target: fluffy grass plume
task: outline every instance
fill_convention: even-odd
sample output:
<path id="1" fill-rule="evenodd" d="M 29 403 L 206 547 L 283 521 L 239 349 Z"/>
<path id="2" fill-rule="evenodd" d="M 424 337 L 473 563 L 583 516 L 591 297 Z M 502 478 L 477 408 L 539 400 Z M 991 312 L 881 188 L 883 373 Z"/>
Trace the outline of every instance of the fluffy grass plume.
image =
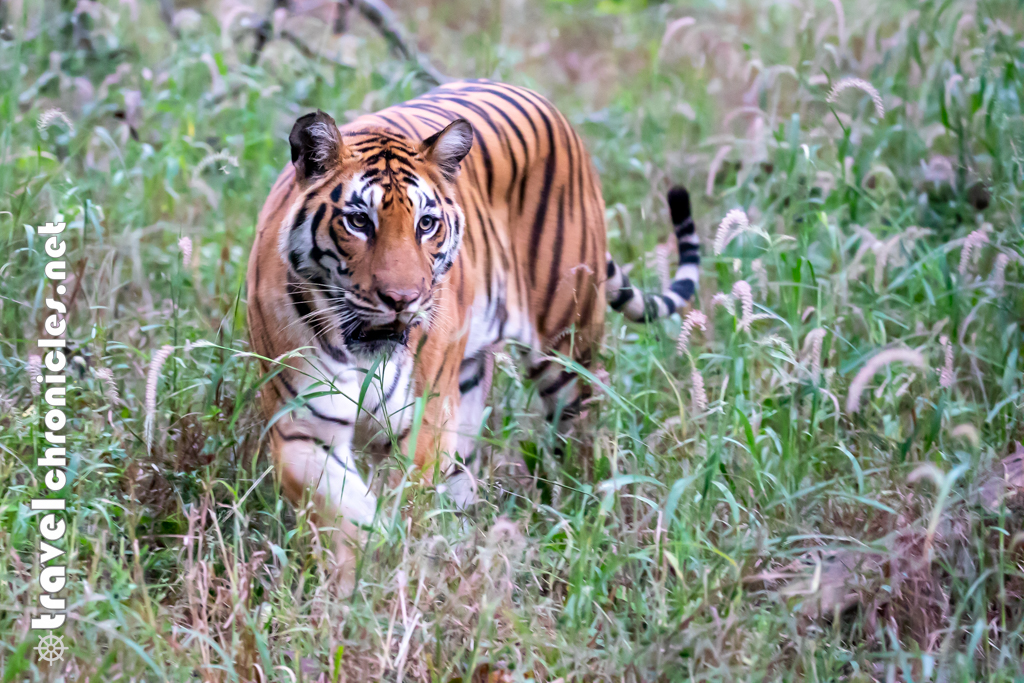
<path id="1" fill-rule="evenodd" d="M 42 133 L 58 122 L 62 123 L 67 129 L 69 134 L 74 135 L 74 127 L 68 116 L 60 108 L 52 108 L 43 112 L 39 117 L 37 121 L 37 129 Z"/>
<path id="2" fill-rule="evenodd" d="M 852 89 L 861 91 L 866 94 L 871 98 L 877 117 L 881 120 L 885 115 L 885 107 L 881 96 L 877 89 L 869 82 L 859 78 L 850 77 L 842 79 L 835 84 L 828 94 L 826 101 L 830 103 L 836 103 L 839 97 L 844 91 Z"/>
<path id="3" fill-rule="evenodd" d="M 691 372 L 691 408 L 695 414 L 702 414 L 706 412 L 708 407 L 707 397 L 703 375 L 696 367 Z"/>
<path id="4" fill-rule="evenodd" d="M 958 271 L 962 279 L 968 275 L 972 261 L 972 257 L 976 258 L 981 247 L 990 241 L 987 232 L 984 228 L 980 228 L 971 232 L 965 240 L 961 249 Z"/>
<path id="5" fill-rule="evenodd" d="M 952 344 L 947 336 L 940 337 L 940 343 L 944 351 L 944 363 L 940 371 L 940 386 L 945 389 L 952 388 L 955 382 L 954 359 L 954 354 Z"/>
<path id="6" fill-rule="evenodd" d="M 817 384 L 821 375 L 823 341 L 827 333 L 823 328 L 815 328 L 805 336 L 803 350 L 806 360 L 809 365 L 810 374 L 813 382 Z"/>
<path id="7" fill-rule="evenodd" d="M 694 329 L 698 328 L 703 331 L 707 331 L 707 318 L 705 314 L 697 309 L 692 309 L 686 316 L 683 321 L 677 340 L 677 352 L 681 355 L 686 355 L 689 351 L 689 341 Z"/>
<path id="8" fill-rule="evenodd" d="M 741 314 L 737 324 L 738 330 L 749 332 L 752 323 L 754 319 L 753 306 L 753 297 L 752 290 L 748 282 L 744 280 L 739 280 L 733 286 L 731 294 L 734 300 L 738 301 L 740 305 Z"/>
<path id="9" fill-rule="evenodd" d="M 720 223 L 716 233 L 713 247 L 715 256 L 723 253 L 730 242 L 749 227 L 749 220 L 746 213 L 741 209 L 737 208 L 729 211 Z"/>
<path id="10" fill-rule="evenodd" d="M 144 439 L 147 450 L 151 450 L 156 421 L 156 413 L 159 383 L 163 366 L 174 350 L 172 345 L 163 345 L 151 357 L 146 380 L 144 410 L 145 408 Z"/>
<path id="11" fill-rule="evenodd" d="M 179 239 L 178 246 L 181 253 L 183 267 L 188 267 L 192 259 L 192 253 L 193 247 L 191 238 L 184 236 Z"/>
<path id="12" fill-rule="evenodd" d="M 856 374 L 849 387 L 846 405 L 846 412 L 855 413 L 859 410 L 861 396 L 868 383 L 879 371 L 893 363 L 905 363 L 923 369 L 927 369 L 927 364 L 920 352 L 910 349 L 889 349 L 872 356 Z"/>

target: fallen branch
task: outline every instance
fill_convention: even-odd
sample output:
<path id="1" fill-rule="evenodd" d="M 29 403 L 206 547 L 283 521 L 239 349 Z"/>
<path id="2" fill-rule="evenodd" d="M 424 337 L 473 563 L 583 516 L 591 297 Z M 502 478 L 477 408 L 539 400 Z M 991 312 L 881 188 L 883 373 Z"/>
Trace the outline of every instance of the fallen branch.
<path id="1" fill-rule="evenodd" d="M 353 0 L 355 5 L 366 19 L 377 28 L 392 49 L 404 59 L 415 64 L 421 73 L 436 85 L 446 82 L 450 80 L 432 65 L 426 56 L 421 53 L 405 39 L 399 22 L 393 11 L 381 0 Z"/>
<path id="2" fill-rule="evenodd" d="M 319 52 L 311 47 L 297 34 L 287 29 L 281 31 L 280 37 L 285 40 L 289 41 L 302 54 L 307 58 L 313 60 L 323 60 L 328 61 L 337 66 L 348 68 L 352 68 L 351 65 L 342 62 L 335 58 L 330 57 Z"/>
<path id="3" fill-rule="evenodd" d="M 336 35 L 347 29 L 347 12 L 354 7 L 373 25 L 384 38 L 393 52 L 404 60 L 413 64 L 424 79 L 436 85 L 452 80 L 443 74 L 421 53 L 406 39 L 397 16 L 382 0 L 337 0 L 338 11 L 333 28 Z M 256 34 L 256 43 L 250 59 L 251 65 L 256 63 L 267 43 L 274 38 L 271 19 L 267 18 L 251 29 Z M 278 36 L 290 42 L 305 56 L 311 59 L 322 59 L 342 66 L 346 65 L 319 52 L 312 48 L 298 35 L 285 29 Z M 168 3 L 173 0 L 161 0 Z"/>
<path id="4" fill-rule="evenodd" d="M 160 15 L 174 39 L 180 37 L 180 33 L 178 29 L 174 24 L 174 19 L 175 11 L 174 0 L 159 0 L 159 5 Z"/>
<path id="5" fill-rule="evenodd" d="M 327 61 L 337 66 L 351 68 L 351 65 L 343 63 L 337 59 L 324 54 L 309 46 L 301 36 L 288 29 L 283 29 L 277 38 L 290 42 L 303 56 L 312 61 Z M 251 29 L 255 33 L 256 42 L 249 60 L 251 66 L 256 64 L 267 44 L 274 38 L 272 23 L 268 20 L 264 20 Z"/>

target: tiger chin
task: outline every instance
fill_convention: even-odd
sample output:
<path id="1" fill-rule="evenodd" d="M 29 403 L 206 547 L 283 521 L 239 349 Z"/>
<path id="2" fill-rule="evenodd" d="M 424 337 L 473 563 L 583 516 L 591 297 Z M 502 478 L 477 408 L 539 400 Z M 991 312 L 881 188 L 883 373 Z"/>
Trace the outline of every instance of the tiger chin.
<path id="1" fill-rule="evenodd" d="M 297 119 L 289 137 L 291 157 L 262 207 L 248 269 L 248 315 L 251 342 L 267 377 L 261 393 L 273 457 L 287 496 L 297 503 L 311 493 L 321 522 L 333 528 L 342 582 L 350 588 L 355 569 L 352 545 L 376 525 L 377 500 L 360 471 L 352 443 L 358 429 L 379 446 L 396 441 L 426 479 L 442 482 L 453 503 L 463 510 L 475 500 L 476 484 L 470 465 L 489 391 L 489 361 L 494 349 L 509 341 L 531 350 L 523 361 L 550 418 L 562 428 L 580 413 L 589 387 L 551 357 L 556 351 L 590 367 L 603 334 L 607 304 L 633 321 L 649 322 L 683 309 L 694 294 L 698 278 L 698 243 L 686 190 L 674 187 L 667 196 L 680 258 L 673 280 L 661 294 L 636 289 L 606 251 L 605 209 L 599 180 L 582 141 L 562 114 L 542 96 L 522 88 L 483 80 L 449 83 L 412 100 L 339 126 L 320 110 Z M 426 397 L 419 429 L 412 429 L 416 398 Z M 375 373 L 368 389 L 363 379 Z"/>

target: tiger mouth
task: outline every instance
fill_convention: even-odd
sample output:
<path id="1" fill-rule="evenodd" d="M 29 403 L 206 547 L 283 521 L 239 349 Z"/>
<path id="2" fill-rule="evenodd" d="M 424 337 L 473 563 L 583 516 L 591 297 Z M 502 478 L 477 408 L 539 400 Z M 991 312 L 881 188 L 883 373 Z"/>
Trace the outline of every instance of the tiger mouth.
<path id="1" fill-rule="evenodd" d="M 347 335 L 348 344 L 359 349 L 373 351 L 382 350 L 406 343 L 408 338 L 409 326 L 403 323 L 396 321 L 389 324 L 371 327 L 365 325 L 359 327 Z"/>

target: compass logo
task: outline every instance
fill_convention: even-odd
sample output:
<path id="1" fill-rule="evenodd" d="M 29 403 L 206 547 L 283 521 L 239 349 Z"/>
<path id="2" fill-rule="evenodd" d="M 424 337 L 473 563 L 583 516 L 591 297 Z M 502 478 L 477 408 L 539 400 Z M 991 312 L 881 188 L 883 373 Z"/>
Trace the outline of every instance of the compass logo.
<path id="1" fill-rule="evenodd" d="M 51 663 L 63 660 L 64 654 L 68 648 L 63 645 L 63 636 L 55 636 L 51 631 L 49 634 L 41 637 L 38 644 L 35 648 L 41 660 Z"/>

